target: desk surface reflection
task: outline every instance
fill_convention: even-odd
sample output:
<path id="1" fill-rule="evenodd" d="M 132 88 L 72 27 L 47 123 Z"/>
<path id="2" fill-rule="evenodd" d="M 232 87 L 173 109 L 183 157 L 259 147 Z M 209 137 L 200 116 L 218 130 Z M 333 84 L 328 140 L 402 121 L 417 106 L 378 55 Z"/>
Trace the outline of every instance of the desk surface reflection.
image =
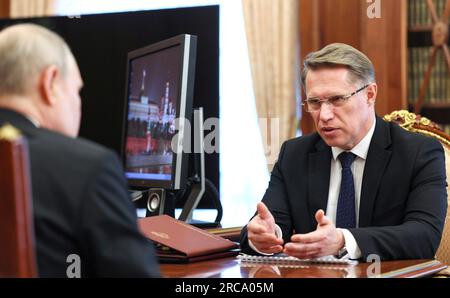
<path id="1" fill-rule="evenodd" d="M 447 267 L 447 266 L 435 260 L 405 260 L 381 262 L 378 268 L 372 263 L 360 263 L 356 265 L 319 264 L 285 265 L 261 264 L 243 262 L 233 257 L 186 264 L 162 264 L 161 269 L 163 276 L 167 277 L 182 278 L 186 277 L 189 278 L 354 278 L 377 277 L 421 277 L 431 275 Z"/>

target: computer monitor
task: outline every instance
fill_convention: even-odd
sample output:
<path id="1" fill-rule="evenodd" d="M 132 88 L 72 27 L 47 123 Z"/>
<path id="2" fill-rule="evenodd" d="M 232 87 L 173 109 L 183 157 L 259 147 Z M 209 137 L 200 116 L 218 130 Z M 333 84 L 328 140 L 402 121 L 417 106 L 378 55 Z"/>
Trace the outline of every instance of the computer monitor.
<path id="1" fill-rule="evenodd" d="M 182 34 L 129 52 L 127 59 L 126 86 L 123 145 L 124 169 L 129 185 L 138 189 L 147 188 L 161 188 L 171 190 L 177 190 L 183 188 L 186 183 L 188 167 L 188 156 L 183 147 L 185 138 L 190 137 L 190 132 L 185 130 L 185 125 L 176 125 L 175 119 L 191 121 L 197 42 L 197 36 Z M 176 135 L 177 141 L 171 141 Z"/>

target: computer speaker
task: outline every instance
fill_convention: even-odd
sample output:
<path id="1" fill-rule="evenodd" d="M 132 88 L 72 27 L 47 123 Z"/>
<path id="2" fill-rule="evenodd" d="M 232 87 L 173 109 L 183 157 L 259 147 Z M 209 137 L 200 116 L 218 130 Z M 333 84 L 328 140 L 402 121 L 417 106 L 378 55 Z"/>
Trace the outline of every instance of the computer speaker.
<path id="1" fill-rule="evenodd" d="M 165 214 L 173 217 L 174 209 L 172 199 L 169 192 L 164 189 L 158 188 L 148 189 L 148 194 L 146 208 L 146 217 Z"/>

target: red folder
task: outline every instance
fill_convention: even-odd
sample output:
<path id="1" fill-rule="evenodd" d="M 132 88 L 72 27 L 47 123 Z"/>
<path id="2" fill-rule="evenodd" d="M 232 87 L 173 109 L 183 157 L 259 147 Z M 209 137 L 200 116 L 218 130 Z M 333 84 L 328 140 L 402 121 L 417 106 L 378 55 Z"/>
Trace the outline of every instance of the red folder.
<path id="1" fill-rule="evenodd" d="M 229 240 L 213 234 L 166 215 L 160 215 L 144 218 L 138 220 L 139 228 L 144 235 L 155 243 L 158 257 L 161 262 L 176 263 L 185 263 L 237 255 L 239 251 L 238 244 Z"/>

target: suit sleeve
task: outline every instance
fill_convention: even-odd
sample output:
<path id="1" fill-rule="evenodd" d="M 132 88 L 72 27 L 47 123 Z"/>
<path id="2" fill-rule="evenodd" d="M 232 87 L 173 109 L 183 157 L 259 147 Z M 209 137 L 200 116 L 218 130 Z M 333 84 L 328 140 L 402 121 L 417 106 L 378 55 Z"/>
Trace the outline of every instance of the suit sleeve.
<path id="1" fill-rule="evenodd" d="M 433 258 L 439 245 L 444 223 L 447 206 L 446 177 L 445 170 L 445 159 L 442 146 L 437 140 L 428 139 L 422 143 L 415 160 L 414 168 L 411 179 L 411 186 L 407 201 L 402 224 L 394 226 L 373 227 L 350 229 L 356 240 L 365 261 L 370 254 L 377 254 L 382 260 L 393 259 Z"/>
<path id="2" fill-rule="evenodd" d="M 278 160 L 274 166 L 269 183 L 269 185 L 263 197 L 262 202 L 267 206 L 274 218 L 276 223 L 280 228 L 282 232 L 284 242 L 289 242 L 292 234 L 292 225 L 290 209 L 287 200 L 287 194 L 285 184 L 284 176 L 281 165 L 283 162 L 283 158 L 285 151 L 286 143 L 284 143 L 281 148 Z M 247 232 L 247 225 L 241 230 L 241 237 L 240 241 L 241 249 L 244 253 L 251 254 L 258 254 L 249 246 Z"/>
<path id="3" fill-rule="evenodd" d="M 155 257 L 153 245 L 141 235 L 138 229 L 136 211 L 128 195 L 126 184 L 121 165 L 114 153 L 108 152 L 99 163 L 94 177 L 86 191 L 82 207 L 80 238 L 83 242 L 83 255 L 81 259 L 82 274 L 91 276 L 102 277 L 160 277 L 159 266 Z M 83 263 L 90 264 L 88 268 L 83 267 Z"/>

